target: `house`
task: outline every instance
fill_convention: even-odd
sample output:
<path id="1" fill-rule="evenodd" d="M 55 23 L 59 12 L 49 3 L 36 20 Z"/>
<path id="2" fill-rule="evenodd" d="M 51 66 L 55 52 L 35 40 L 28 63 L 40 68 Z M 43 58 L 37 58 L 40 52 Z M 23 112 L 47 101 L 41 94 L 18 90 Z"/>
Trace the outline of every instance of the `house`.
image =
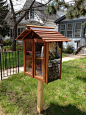
<path id="1" fill-rule="evenodd" d="M 33 8 L 29 11 L 28 12 L 22 20 L 18 25 L 17 32 L 17 36 L 19 36 L 22 31 L 25 30 L 27 24 L 28 25 L 38 25 L 43 26 L 54 27 L 55 29 L 55 26 L 57 30 L 58 29 L 55 23 L 54 24 L 54 20 L 58 18 L 58 15 L 53 15 L 51 16 L 45 13 L 46 6 L 41 7 L 35 7 L 37 6 L 42 5 L 42 3 L 36 2 L 35 1 L 34 6 L 35 8 Z M 11 17 L 13 15 L 12 12 L 13 11 L 10 11 L 7 16 L 7 19 L 6 20 L 8 21 L 10 28 L 10 38 L 12 43 L 13 39 L 13 35 L 14 37 L 13 30 L 13 23 L 12 18 L 8 18 Z M 23 9 L 29 8 L 30 5 L 32 1 L 28 0 L 26 0 L 25 5 L 24 3 Z M 22 15 L 23 14 L 19 14 L 18 13 L 17 18 Z"/>
<path id="2" fill-rule="evenodd" d="M 83 28 L 82 23 L 86 21 L 86 17 L 82 16 L 79 18 L 67 19 L 65 15 L 62 16 L 58 19 L 54 21 L 54 24 L 55 22 L 58 27 L 58 32 L 59 32 L 71 40 L 72 41 L 67 43 L 65 42 L 63 43 L 63 47 L 66 48 L 67 48 L 68 45 L 72 45 L 74 48 L 75 49 L 79 48 L 78 47 L 86 45 L 86 35 L 85 37 L 86 33 L 86 28 Z"/>

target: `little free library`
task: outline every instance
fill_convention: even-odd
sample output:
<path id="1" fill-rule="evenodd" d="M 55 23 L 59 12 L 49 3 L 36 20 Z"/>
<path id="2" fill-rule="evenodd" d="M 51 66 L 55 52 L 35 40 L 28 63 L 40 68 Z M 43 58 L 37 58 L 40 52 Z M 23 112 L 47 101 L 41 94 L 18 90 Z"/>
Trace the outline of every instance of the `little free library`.
<path id="1" fill-rule="evenodd" d="M 31 25 L 26 25 L 27 29 L 26 29 L 15 39 L 18 40 L 23 40 L 24 48 L 24 74 L 25 74 L 32 77 L 33 78 L 35 78 L 41 81 L 46 83 L 47 85 L 50 82 L 55 81 L 53 80 L 61 79 L 61 74 L 62 58 L 62 43 L 70 41 L 70 40 L 58 32 L 52 27 L 39 26 Z"/>

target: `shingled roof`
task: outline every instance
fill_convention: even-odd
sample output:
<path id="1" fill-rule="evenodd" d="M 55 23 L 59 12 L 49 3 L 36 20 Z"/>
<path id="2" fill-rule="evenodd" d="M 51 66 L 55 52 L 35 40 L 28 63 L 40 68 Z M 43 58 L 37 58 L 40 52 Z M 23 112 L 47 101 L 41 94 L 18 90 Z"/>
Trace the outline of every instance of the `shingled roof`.
<path id="1" fill-rule="evenodd" d="M 59 32 L 55 31 L 53 27 L 38 26 L 32 25 L 26 25 L 27 29 L 22 32 L 16 39 L 17 40 L 32 39 L 37 38 L 41 39 L 46 42 L 63 42 L 64 41 L 65 42 L 72 41 L 70 40 L 61 34 Z"/>

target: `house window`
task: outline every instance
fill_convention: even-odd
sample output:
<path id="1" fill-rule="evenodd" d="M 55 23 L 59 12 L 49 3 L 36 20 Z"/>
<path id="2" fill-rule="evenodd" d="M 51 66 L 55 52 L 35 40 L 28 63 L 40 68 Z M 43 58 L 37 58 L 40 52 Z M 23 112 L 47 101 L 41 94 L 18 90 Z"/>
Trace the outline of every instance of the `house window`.
<path id="1" fill-rule="evenodd" d="M 67 37 L 73 37 L 73 23 L 69 23 L 68 25 L 67 23 Z"/>
<path id="2" fill-rule="evenodd" d="M 25 20 L 30 19 L 34 19 L 34 9 L 31 9 L 31 10 L 27 12 L 25 16 Z"/>
<path id="3" fill-rule="evenodd" d="M 23 32 L 24 28 L 21 28 L 21 34 Z"/>
<path id="4" fill-rule="evenodd" d="M 30 12 L 30 19 L 34 19 L 34 9 L 31 9 Z"/>
<path id="5" fill-rule="evenodd" d="M 65 35 L 65 24 L 61 24 L 60 27 L 60 33 L 63 35 Z"/>
<path id="6" fill-rule="evenodd" d="M 12 39 L 12 29 L 10 29 L 10 35 Z"/>
<path id="7" fill-rule="evenodd" d="M 20 28 L 18 28 L 18 37 L 20 34 Z"/>
<path id="8" fill-rule="evenodd" d="M 10 29 L 10 36 L 12 40 L 14 36 L 14 29 Z"/>
<path id="9" fill-rule="evenodd" d="M 81 37 L 81 22 L 79 22 L 75 24 L 75 37 Z"/>

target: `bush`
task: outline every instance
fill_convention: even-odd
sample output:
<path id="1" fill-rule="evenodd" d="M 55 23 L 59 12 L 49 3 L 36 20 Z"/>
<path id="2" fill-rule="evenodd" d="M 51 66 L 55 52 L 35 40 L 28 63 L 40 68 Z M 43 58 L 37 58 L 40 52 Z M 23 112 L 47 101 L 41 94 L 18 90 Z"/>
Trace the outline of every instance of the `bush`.
<path id="1" fill-rule="evenodd" d="M 65 53 L 69 53 L 69 54 L 73 53 L 73 50 L 71 45 L 67 45 L 69 46 L 65 49 L 64 47 L 62 51 Z"/>
<path id="2" fill-rule="evenodd" d="M 23 50 L 23 46 L 17 47 L 19 46 L 16 46 L 16 50 Z"/>
<path id="3" fill-rule="evenodd" d="M 3 49 L 12 50 L 12 46 L 4 46 Z M 20 47 L 16 46 L 16 50 L 18 50 L 22 51 L 23 50 L 23 46 Z"/>
<path id="4" fill-rule="evenodd" d="M 3 49 L 12 50 L 12 46 L 4 46 Z"/>
<path id="5" fill-rule="evenodd" d="M 7 39 L 5 42 L 7 46 L 11 46 L 12 44 L 10 41 L 10 39 Z"/>

